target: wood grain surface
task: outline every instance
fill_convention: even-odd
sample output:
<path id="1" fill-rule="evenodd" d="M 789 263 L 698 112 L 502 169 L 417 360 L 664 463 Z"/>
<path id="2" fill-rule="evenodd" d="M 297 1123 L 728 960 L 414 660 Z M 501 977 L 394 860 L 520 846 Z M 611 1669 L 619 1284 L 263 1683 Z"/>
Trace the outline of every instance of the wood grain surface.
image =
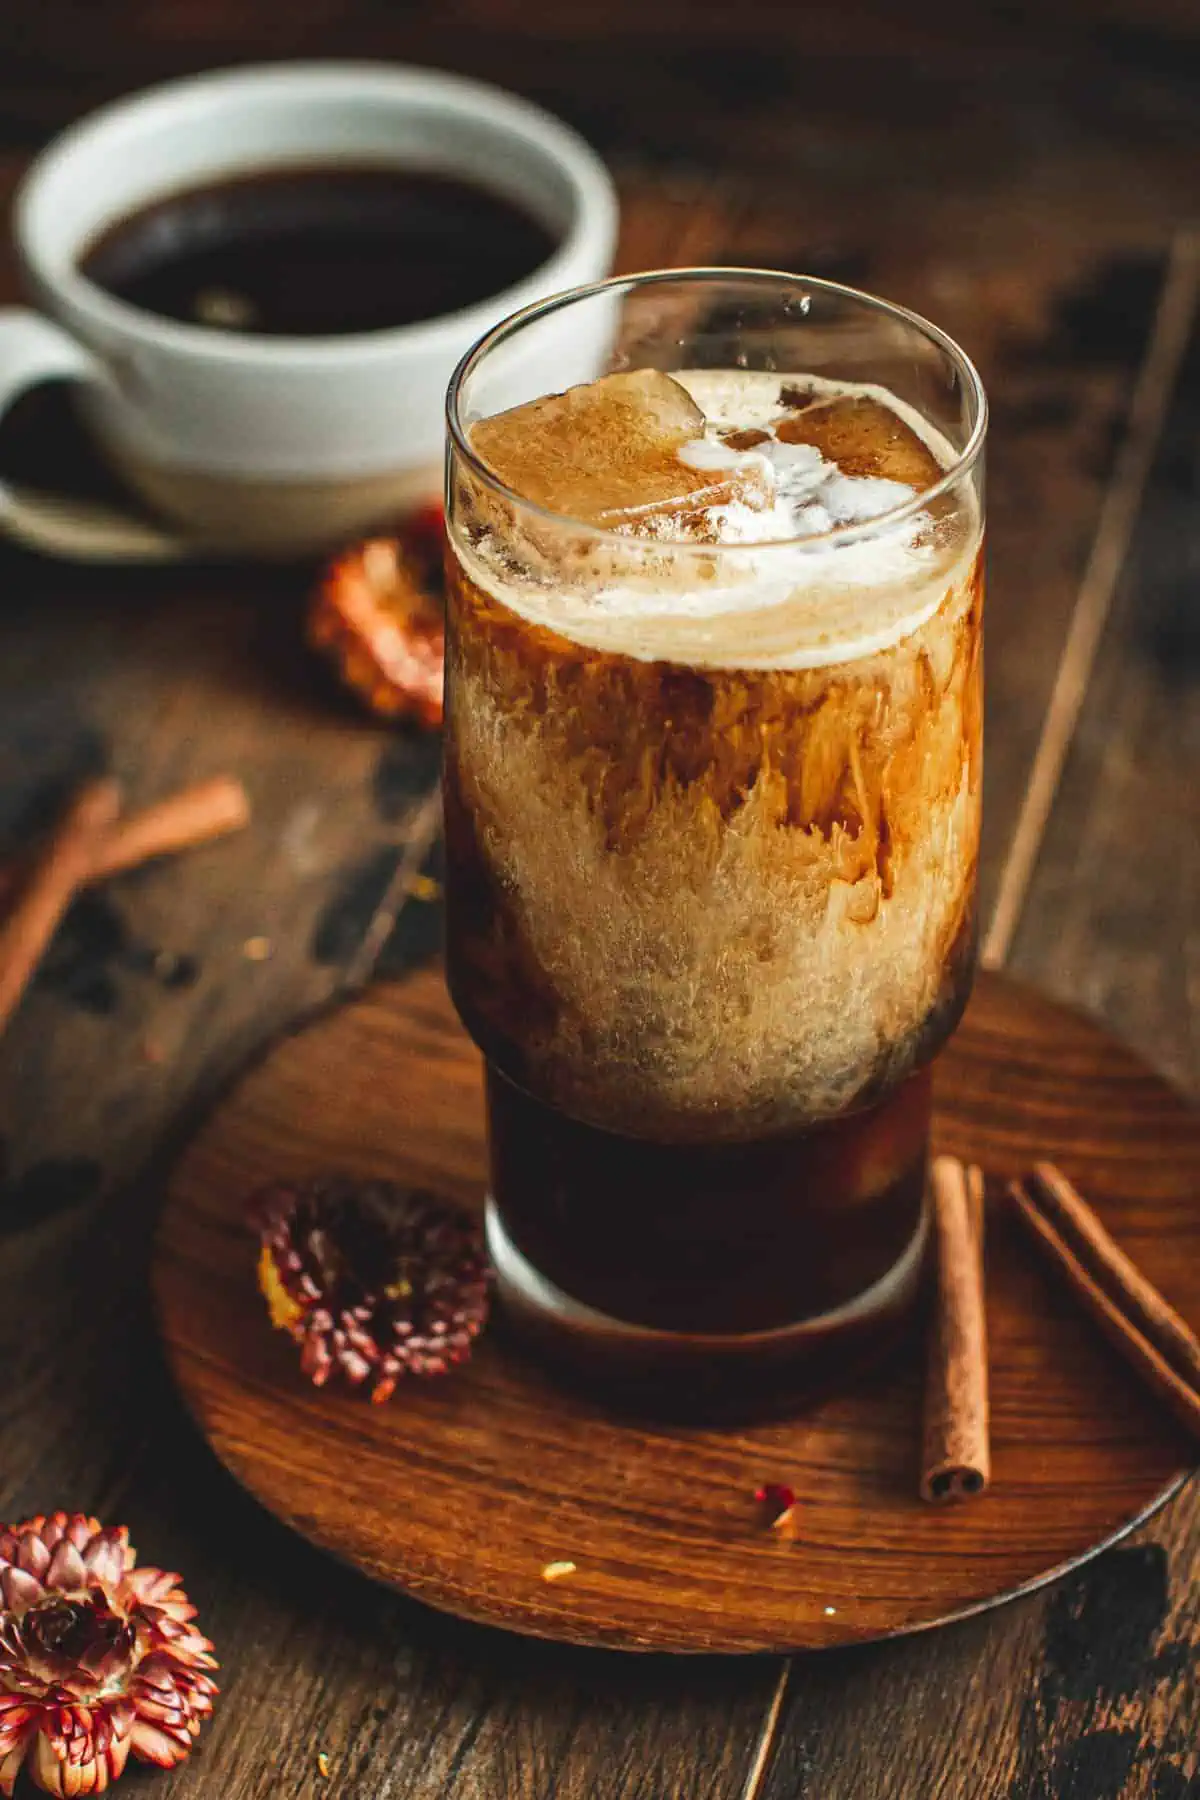
<path id="1" fill-rule="evenodd" d="M 1183 1800 L 1197 1785 L 1200 1510 L 1192 1485 L 1146 1530 L 1051 1591 L 940 1633 L 811 1659 L 629 1659 L 545 1646 L 443 1620 L 352 1576 L 275 1524 L 227 1479 L 185 1421 L 159 1362 L 144 1300 L 147 1237 L 169 1148 L 249 1053 L 371 963 L 398 974 L 437 942 L 437 912 L 405 870 L 438 874 L 421 809 L 437 749 L 372 727 L 336 696 L 299 650 L 298 607 L 311 572 L 219 569 L 102 577 L 0 549 L 0 847 L 22 841 L 80 773 L 112 765 L 136 803 L 221 767 L 236 766 L 254 791 L 253 832 L 119 882 L 74 911 L 0 1050 L 0 1368 L 0 1512 L 79 1504 L 129 1522 L 144 1557 L 182 1569 L 222 1654 L 224 1698 L 195 1758 L 153 1786 L 163 1796 L 564 1797 L 740 1796 L 742 1800 L 959 1800 Z M 992 401 L 984 916 L 997 896 L 1098 528 L 1117 487 L 1130 412 L 1182 231 L 1194 223 L 1200 26 L 1188 0 L 1048 0 L 1043 5 L 782 7 L 482 0 L 431 9 L 378 0 L 15 0 L 0 12 L 0 180 L 7 195 L 32 152 L 86 106 L 163 75 L 270 55 L 376 55 L 455 67 L 512 85 L 564 113 L 608 155 L 623 191 L 623 267 L 718 258 L 839 274 L 934 315 L 979 359 Z M 1193 348 L 1162 383 L 1166 417 L 1108 615 L 1006 942 L 1018 973 L 1090 1007 L 1188 1086 L 1197 1082 L 1195 760 L 1200 730 L 1194 605 L 1200 417 Z M 32 462 L 62 477 L 71 459 L 60 433 L 21 442 L 0 429 L 0 474 Z M 15 262 L 0 242 L 0 297 L 16 297 Z M 270 937 L 267 961 L 243 954 L 254 936 Z"/>
<path id="2" fill-rule="evenodd" d="M 943 1512 L 917 1500 L 923 1348 L 918 1337 L 876 1377 L 794 1420 L 722 1430 L 673 1429 L 630 1420 L 555 1384 L 494 1329 L 452 1380 L 403 1385 L 393 1403 L 376 1408 L 333 1384 L 317 1392 L 300 1376 L 293 1348 L 272 1330 L 254 1280 L 256 1242 L 243 1217 L 244 1198 L 268 1182 L 330 1172 L 397 1179 L 479 1210 L 486 1178 L 481 1067 L 435 968 L 371 992 L 282 1041 L 218 1106 L 172 1172 L 158 1230 L 152 1282 L 173 1371 L 204 1432 L 225 1465 L 269 1509 L 324 1548 L 418 1598 L 474 1620 L 573 1643 L 696 1652 L 827 1648 L 927 1627 L 1038 1583 L 1111 1539 L 1178 1486 L 1197 1454 L 1038 1266 L 1003 1204 L 1004 1181 L 1046 1155 L 1070 1169 L 1128 1252 L 1185 1316 L 1200 1321 L 1200 1118 L 1168 1085 L 1104 1033 L 1003 977 L 985 974 L 939 1070 L 933 1147 L 981 1164 L 992 1183 L 987 1254 L 994 1485 L 984 1499 Z M 786 1482 L 799 1495 L 796 1542 L 775 1537 L 753 1496 L 765 1481 Z M 564 1560 L 575 1567 L 554 1582 L 542 1570 Z"/>

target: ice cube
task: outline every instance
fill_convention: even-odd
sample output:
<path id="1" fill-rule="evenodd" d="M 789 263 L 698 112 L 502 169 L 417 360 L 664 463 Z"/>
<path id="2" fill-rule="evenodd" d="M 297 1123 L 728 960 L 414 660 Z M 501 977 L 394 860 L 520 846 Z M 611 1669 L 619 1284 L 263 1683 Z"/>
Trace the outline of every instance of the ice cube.
<path id="1" fill-rule="evenodd" d="M 762 457 L 734 452 L 705 438 L 705 416 L 683 387 L 662 371 L 638 370 L 610 375 L 477 422 L 469 432 L 474 451 L 515 493 L 555 513 L 597 525 L 662 535 L 662 526 L 678 514 L 680 536 L 693 536 L 697 513 L 738 500 L 760 509 L 770 504 L 773 491 L 770 468 Z"/>
<path id="2" fill-rule="evenodd" d="M 879 478 L 903 484 L 918 492 L 937 482 L 944 471 L 927 444 L 887 405 L 866 395 L 838 396 L 778 421 L 775 434 L 784 443 L 812 445 L 845 476 Z"/>

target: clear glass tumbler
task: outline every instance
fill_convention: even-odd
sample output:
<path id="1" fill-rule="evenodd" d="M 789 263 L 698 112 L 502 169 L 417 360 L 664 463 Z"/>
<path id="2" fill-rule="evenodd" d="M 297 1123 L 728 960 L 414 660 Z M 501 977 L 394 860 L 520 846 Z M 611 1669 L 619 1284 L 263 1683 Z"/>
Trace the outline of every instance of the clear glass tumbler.
<path id="1" fill-rule="evenodd" d="M 448 969 L 452 998 L 485 1059 L 490 1153 L 489 1238 L 509 1319 L 556 1366 L 600 1378 L 638 1403 L 680 1412 L 754 1410 L 836 1383 L 897 1333 L 917 1296 L 924 1257 L 932 1060 L 959 1020 L 973 978 L 981 777 L 984 392 L 970 361 L 941 331 L 909 312 L 836 284 L 766 272 L 703 269 L 636 276 L 565 294 L 507 320 L 465 358 L 449 392 L 446 800 Z M 535 407 L 603 369 L 629 378 Z"/>

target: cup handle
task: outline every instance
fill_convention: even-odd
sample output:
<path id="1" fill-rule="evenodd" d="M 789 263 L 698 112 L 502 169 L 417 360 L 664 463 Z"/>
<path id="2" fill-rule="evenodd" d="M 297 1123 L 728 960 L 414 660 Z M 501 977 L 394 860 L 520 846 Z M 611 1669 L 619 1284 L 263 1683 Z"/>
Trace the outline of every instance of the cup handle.
<path id="1" fill-rule="evenodd" d="M 0 533 L 34 551 L 75 560 L 98 562 L 161 562 L 181 559 L 187 552 L 182 541 L 149 523 L 101 503 L 28 488 L 0 480 Z M 63 379 L 99 385 L 108 379 L 102 365 L 68 333 L 36 312 L 22 307 L 0 307 L 0 416 L 22 393 L 44 380 Z"/>

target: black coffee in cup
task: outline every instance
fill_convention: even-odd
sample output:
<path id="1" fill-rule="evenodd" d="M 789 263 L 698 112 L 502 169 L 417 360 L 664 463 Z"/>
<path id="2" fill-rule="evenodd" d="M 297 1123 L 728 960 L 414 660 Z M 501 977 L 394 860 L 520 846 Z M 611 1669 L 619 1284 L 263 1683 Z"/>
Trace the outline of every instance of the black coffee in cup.
<path id="1" fill-rule="evenodd" d="M 435 172 L 389 166 L 330 164 L 267 170 L 173 193 L 119 219 L 85 247 L 76 264 L 86 277 L 113 296 L 160 317 L 193 325 L 280 337 L 343 336 L 412 324 L 476 305 L 522 281 L 550 258 L 556 236 L 525 207 L 480 185 Z"/>

